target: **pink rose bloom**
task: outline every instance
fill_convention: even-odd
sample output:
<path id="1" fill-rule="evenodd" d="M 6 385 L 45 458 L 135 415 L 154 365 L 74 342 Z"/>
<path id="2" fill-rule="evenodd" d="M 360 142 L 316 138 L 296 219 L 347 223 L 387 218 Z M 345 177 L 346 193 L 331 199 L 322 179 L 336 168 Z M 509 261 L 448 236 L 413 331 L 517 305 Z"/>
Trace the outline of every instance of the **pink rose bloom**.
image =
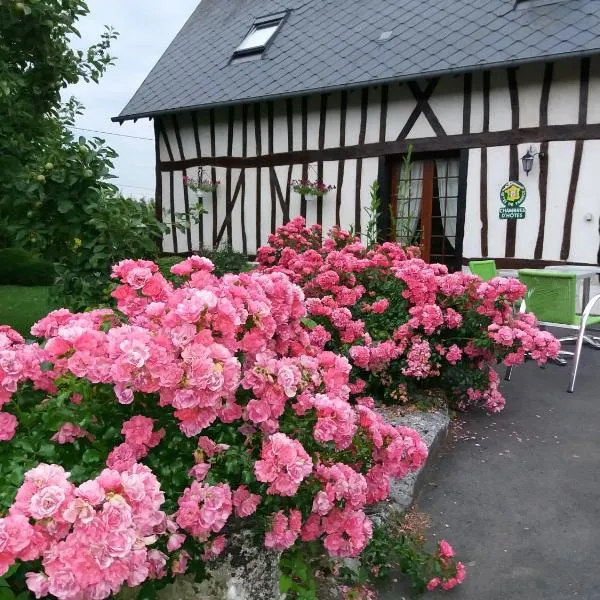
<path id="1" fill-rule="evenodd" d="M 229 449 L 229 445 L 225 444 L 217 444 L 212 440 L 206 436 L 200 436 L 198 439 L 198 445 L 201 450 L 210 458 L 219 453 Z"/>
<path id="2" fill-rule="evenodd" d="M 62 445 L 64 444 L 73 443 L 78 438 L 86 437 L 90 434 L 78 425 L 68 422 L 63 424 L 57 433 L 51 437 L 51 441 L 57 442 Z"/>
<path id="3" fill-rule="evenodd" d="M 10 413 L 0 412 L 0 441 L 10 441 L 14 437 L 18 424 L 17 418 Z"/>
<path id="4" fill-rule="evenodd" d="M 172 563 L 171 569 L 173 575 L 181 574 L 185 573 L 187 569 L 187 565 L 190 557 L 188 553 L 182 550 Z"/>
<path id="5" fill-rule="evenodd" d="M 137 267 L 130 270 L 125 280 L 128 284 L 135 289 L 141 289 L 149 282 L 152 277 L 152 272 L 149 268 Z"/>
<path id="6" fill-rule="evenodd" d="M 113 449 L 107 459 L 107 466 L 111 469 L 121 472 L 126 471 L 136 463 L 138 459 L 142 457 L 144 453 L 140 456 L 139 447 L 135 447 L 127 443 L 123 443 Z"/>
<path id="7" fill-rule="evenodd" d="M 34 494 L 31 499 L 29 509 L 32 518 L 39 520 L 51 517 L 57 513 L 66 498 L 65 490 L 62 487 L 51 485 L 41 489 L 38 493 Z"/>
<path id="8" fill-rule="evenodd" d="M 437 588 L 441 583 L 441 579 L 438 577 L 431 579 L 426 586 L 428 591 L 431 591 Z"/>
<path id="9" fill-rule="evenodd" d="M 169 552 L 173 552 L 177 550 L 181 547 L 187 537 L 183 534 L 173 533 L 169 538 L 167 542 L 167 548 Z"/>
<path id="10" fill-rule="evenodd" d="M 440 557 L 445 558 L 449 558 L 454 557 L 455 553 L 451 545 L 445 540 L 441 540 L 438 544 L 439 551 Z"/>
<path id="11" fill-rule="evenodd" d="M 201 556 L 202 560 L 207 561 L 211 560 L 217 557 L 222 554 L 225 549 L 226 545 L 226 536 L 222 535 L 215 538 L 213 542 L 206 548 L 205 552 Z"/>
<path id="12" fill-rule="evenodd" d="M 150 418 L 141 415 L 137 415 L 125 422 L 123 424 L 121 432 L 125 437 L 127 443 L 135 445 L 148 445 L 151 439 L 154 424 L 154 420 Z"/>
<path id="13" fill-rule="evenodd" d="M 203 481 L 208 473 L 210 469 L 210 465 L 207 463 L 198 463 L 191 468 L 188 473 L 192 477 L 199 481 Z"/>
<path id="14" fill-rule="evenodd" d="M 108 531 L 117 532 L 125 530 L 131 527 L 133 523 L 132 514 L 132 508 L 122 500 L 117 502 L 113 501 L 107 503 L 103 509 L 101 515 L 102 520 L 106 526 Z"/>
<path id="15" fill-rule="evenodd" d="M 237 517 L 245 518 L 253 514 L 256 510 L 261 501 L 261 497 L 258 495 L 250 493 L 245 485 L 241 485 L 233 494 L 233 504 Z"/>
<path id="16" fill-rule="evenodd" d="M 382 299 L 372 304 L 371 309 L 373 313 L 377 314 L 381 314 L 385 312 L 389 306 L 389 300 L 385 299 Z"/>
<path id="17" fill-rule="evenodd" d="M 26 584 L 29 590 L 34 594 L 37 599 L 42 598 L 47 596 L 49 592 L 49 583 L 48 578 L 45 574 L 29 572 L 26 575 Z"/>

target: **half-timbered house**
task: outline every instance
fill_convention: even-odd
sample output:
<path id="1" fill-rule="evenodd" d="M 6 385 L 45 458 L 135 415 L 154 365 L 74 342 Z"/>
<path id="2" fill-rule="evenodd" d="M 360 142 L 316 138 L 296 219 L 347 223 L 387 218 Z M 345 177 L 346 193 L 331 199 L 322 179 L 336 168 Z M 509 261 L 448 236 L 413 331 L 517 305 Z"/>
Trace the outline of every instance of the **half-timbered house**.
<path id="1" fill-rule="evenodd" d="M 598 264 L 600 237 L 600 3 L 596 0 L 207 0 L 202 1 L 117 120 L 153 118 L 156 141 L 156 205 L 162 219 L 189 209 L 196 197 L 184 183 L 185 175 L 221 181 L 217 189 L 203 196 L 206 213 L 187 233 L 173 229 L 163 242 L 164 252 L 187 253 L 201 246 L 228 244 L 251 255 L 277 226 L 300 214 L 326 228 L 337 223 L 364 232 L 371 184 L 378 179 L 382 201 L 380 235 L 405 239 L 420 235 L 426 258 L 456 266 L 471 258 L 492 257 L 506 266 L 555 262 Z M 311 178 L 337 187 L 324 196 L 311 199 L 293 192 L 291 181 Z M 410 164 L 403 160 L 412 148 Z"/>

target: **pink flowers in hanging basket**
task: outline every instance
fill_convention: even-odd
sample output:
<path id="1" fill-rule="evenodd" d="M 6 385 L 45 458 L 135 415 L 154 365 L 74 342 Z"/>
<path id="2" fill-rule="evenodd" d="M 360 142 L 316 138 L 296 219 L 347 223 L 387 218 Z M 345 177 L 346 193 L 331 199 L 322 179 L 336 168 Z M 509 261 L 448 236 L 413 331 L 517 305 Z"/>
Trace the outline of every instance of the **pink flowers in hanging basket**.
<path id="1" fill-rule="evenodd" d="M 221 182 L 217 180 L 211 180 L 200 177 L 197 179 L 185 176 L 183 178 L 184 185 L 193 191 L 198 194 L 204 192 L 210 193 L 211 192 L 216 191 Z"/>
<path id="2" fill-rule="evenodd" d="M 309 196 L 322 197 L 330 191 L 336 189 L 336 186 L 326 184 L 318 181 L 312 182 L 311 180 L 295 180 L 290 183 L 294 191 L 299 194 L 305 196 Z"/>

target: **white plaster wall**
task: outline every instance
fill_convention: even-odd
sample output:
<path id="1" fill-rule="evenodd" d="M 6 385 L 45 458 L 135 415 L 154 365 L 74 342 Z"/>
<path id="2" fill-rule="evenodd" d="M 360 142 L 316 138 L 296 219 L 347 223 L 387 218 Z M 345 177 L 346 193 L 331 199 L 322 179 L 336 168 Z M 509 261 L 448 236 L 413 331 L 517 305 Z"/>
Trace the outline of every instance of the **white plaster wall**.
<path id="1" fill-rule="evenodd" d="M 301 196 L 292 190 L 290 192 L 290 218 L 298 217 L 301 213 Z M 293 166 L 292 175 L 292 180 L 300 180 L 302 177 L 302 164 L 297 164 Z"/>
<path id="2" fill-rule="evenodd" d="M 294 150 L 302 150 L 302 122 L 301 99 L 299 98 L 293 98 L 293 130 Z"/>
<path id="3" fill-rule="evenodd" d="M 435 133 L 424 114 L 420 114 L 415 123 L 408 134 L 407 139 L 414 138 L 419 138 L 436 137 Z"/>
<path id="4" fill-rule="evenodd" d="M 223 108 L 215 110 L 215 156 L 227 156 L 228 132 L 228 109 Z M 210 155 L 210 143 L 207 154 Z M 238 151 L 236 148 L 237 152 L 241 153 L 241 145 Z"/>
<path id="5" fill-rule="evenodd" d="M 381 87 L 369 89 L 369 107 L 365 135 L 365 143 L 374 143 L 380 141 L 381 103 Z"/>
<path id="6" fill-rule="evenodd" d="M 452 76 L 443 78 L 439 81 L 429 101 L 430 106 L 448 135 L 458 134 L 462 133 L 462 119 L 464 99 L 463 84 L 463 77 Z"/>
<path id="7" fill-rule="evenodd" d="M 574 262 L 597 263 L 600 243 L 599 225 L 600 215 L 600 188 L 598 184 L 598 166 L 600 155 L 600 140 L 589 140 L 584 143 L 579 181 L 573 210 L 571 244 L 571 250 L 568 260 Z M 588 221 L 585 215 L 591 215 L 592 220 Z"/>
<path id="8" fill-rule="evenodd" d="M 268 236 L 271 232 L 271 199 L 270 176 L 269 168 L 263 168 L 261 171 L 261 197 L 260 201 L 261 207 L 261 222 L 262 244 L 266 241 Z M 254 227 L 250 226 L 248 230 L 253 231 Z M 239 247 L 236 243 L 236 248 Z"/>
<path id="9" fill-rule="evenodd" d="M 505 255 L 505 246 L 507 222 L 499 218 L 500 198 L 500 190 L 504 184 L 508 181 L 509 159 L 509 147 L 495 147 L 487 149 L 488 159 L 487 203 L 488 211 L 488 248 L 489 256 L 496 257 L 500 257 Z"/>
<path id="10" fill-rule="evenodd" d="M 348 92 L 348 103 L 346 117 L 346 146 L 354 145 L 358 144 L 359 140 L 361 120 L 361 92 L 358 90 L 353 90 Z"/>
<path id="11" fill-rule="evenodd" d="M 498 131 L 510 129 L 512 126 L 512 115 L 509 90 L 508 89 L 508 78 L 506 70 L 491 71 L 490 84 L 490 104 L 489 127 L 490 131 Z"/>
<path id="12" fill-rule="evenodd" d="M 343 228 L 347 229 L 354 224 L 355 202 L 356 173 L 357 161 L 355 160 L 349 160 L 345 162 L 344 178 L 342 188 L 342 201 L 340 211 L 340 223 Z"/>
<path id="13" fill-rule="evenodd" d="M 416 101 L 408 88 L 405 84 L 391 84 L 389 88 L 388 105 L 386 131 L 386 141 L 393 141 L 397 139 L 398 135 L 414 109 L 416 105 Z"/>
<path id="14" fill-rule="evenodd" d="M 288 152 L 287 114 L 285 100 L 274 101 L 273 112 L 274 117 L 273 132 L 274 143 L 273 146 L 275 153 Z"/>
<path id="15" fill-rule="evenodd" d="M 339 147 L 340 142 L 340 130 L 341 108 L 341 92 L 330 94 L 328 102 L 324 144 L 325 148 Z M 294 145 L 296 146 L 296 141 Z"/>
<path id="16" fill-rule="evenodd" d="M 474 73 L 472 77 L 471 113 L 470 124 L 470 132 L 479 132 L 483 131 L 483 73 Z"/>
<path id="17" fill-rule="evenodd" d="M 481 149 L 469 150 L 469 157 L 466 204 L 465 209 L 465 222 L 463 242 L 463 255 L 470 258 L 475 257 L 481 257 L 481 229 L 482 225 L 480 211 L 480 190 L 481 168 Z"/>
<path id="18" fill-rule="evenodd" d="M 595 262 L 600 200 L 595 191 L 600 142 L 586 142 L 574 212 L 571 260 Z M 573 142 L 551 142 L 549 152 L 548 205 L 545 234 L 544 259 L 555 259 L 559 257 L 565 206 L 573 157 Z M 498 218 L 500 188 L 508 179 L 509 152 L 507 147 L 488 148 L 488 206 L 489 256 L 504 256 L 506 223 Z M 549 101 L 549 125 L 577 123 L 580 62 L 572 60 L 556 63 Z M 463 93 L 463 77 L 447 77 L 440 81 L 428 103 L 449 135 L 462 133 Z M 527 188 L 527 219 L 517 222 L 516 256 L 532 259 L 539 222 L 539 164 L 536 159 L 533 172 L 526 178 L 521 171 L 520 178 Z M 464 249 L 464 256 L 481 255 L 479 200 L 480 150 L 469 150 L 469 164 Z M 517 78 L 521 127 L 538 127 L 543 71 L 543 65 L 524 65 L 517 70 Z M 417 103 L 405 84 L 389 85 L 386 140 L 395 140 Z M 509 130 L 512 124 L 506 71 L 492 72 L 490 96 L 490 131 Z M 353 226 L 357 160 L 347 160 L 345 166 L 342 193 L 341 222 L 344 227 Z M 246 169 L 246 229 L 249 253 L 255 251 L 256 169 Z M 361 90 L 348 93 L 345 139 L 346 145 L 356 145 L 360 139 Z M 325 148 L 338 147 L 340 134 L 340 91 L 329 95 L 325 134 Z M 371 88 L 369 92 L 369 108 L 367 116 L 365 143 L 379 142 L 381 88 Z M 286 104 L 278 100 L 274 106 L 274 152 L 288 152 Z M 483 127 L 482 73 L 474 73 L 473 79 L 470 132 L 480 132 Z M 593 58 L 590 81 L 589 122 L 600 122 L 600 61 Z M 270 231 L 271 200 L 269 170 L 264 167 L 261 171 L 262 191 L 260 200 L 263 242 Z M 378 173 L 378 158 L 363 160 L 361 194 L 363 229 L 367 218 L 364 209 L 369 204 L 369 187 Z M 318 148 L 320 116 L 320 97 L 315 96 L 308 99 L 308 149 Z M 215 112 L 216 156 L 227 154 L 228 109 L 220 109 Z M 178 115 L 186 159 L 195 156 L 196 151 L 190 115 Z M 302 149 L 302 127 L 301 98 L 293 98 L 293 150 Z M 198 113 L 200 143 L 203 156 L 210 156 L 209 112 Z M 325 230 L 335 223 L 335 191 L 323 199 L 323 223 Z M 222 183 L 218 191 L 217 215 L 219 230 L 225 215 L 225 169 L 217 169 L 217 177 Z M 420 115 L 408 137 L 417 138 L 435 135 L 425 116 Z M 235 108 L 233 156 L 241 155 L 242 135 L 240 106 Z M 232 221 L 234 245 L 241 248 L 241 199 L 238 199 Z M 254 119 L 254 105 L 248 109 L 248 156 L 256 155 Z M 204 238 L 207 245 L 212 243 L 212 199 L 208 194 L 205 205 L 209 212 L 204 218 Z M 337 184 L 338 161 L 324 162 L 323 178 L 326 183 Z M 266 104 L 261 110 L 262 155 L 268 154 L 268 126 Z M 176 210 L 183 211 L 182 173 L 174 173 Z M 165 119 L 165 128 L 175 160 L 180 157 L 170 119 Z M 286 194 L 288 166 L 280 166 L 276 170 L 282 193 Z M 290 192 L 290 217 L 300 214 L 300 196 Z M 163 173 L 163 207 L 169 208 L 169 175 Z M 316 203 L 309 202 L 307 208 L 308 222 L 316 222 Z M 292 179 L 301 179 L 303 166 L 298 164 L 293 167 Z M 180 249 L 187 249 L 186 235 L 180 232 L 178 239 Z M 162 160 L 169 160 L 162 137 L 159 142 Z M 235 190 L 239 169 L 232 172 L 231 193 Z M 594 213 L 592 225 L 583 222 L 586 212 Z M 282 212 L 277 201 L 276 223 L 282 223 Z M 529 145 L 525 143 L 518 148 L 519 157 L 525 153 Z M 582 231 L 595 231 L 594 235 L 577 235 Z M 309 178 L 316 178 L 315 169 L 309 169 Z M 165 236 L 165 251 L 170 243 L 170 236 Z M 197 245 L 199 237 L 194 231 L 193 242 Z M 197 176 L 193 168 L 187 175 Z"/>
<path id="19" fill-rule="evenodd" d="M 549 124 L 570 124 L 578 122 L 579 102 L 579 88 L 580 62 L 577 60 L 568 60 L 555 63 L 554 66 L 553 78 L 549 97 L 548 116 Z"/>
<path id="20" fill-rule="evenodd" d="M 256 208 L 257 202 L 256 193 L 257 169 L 247 169 L 245 175 L 246 188 L 245 203 L 245 208 L 246 220 L 245 224 L 247 237 L 248 254 L 255 254 L 257 248 L 256 241 L 256 229 L 255 225 L 256 219 Z M 237 239 L 234 247 L 238 248 L 240 247 Z"/>
<path id="21" fill-rule="evenodd" d="M 307 139 L 308 149 L 318 149 L 318 139 L 320 123 L 320 97 L 316 96 L 308 98 L 307 131 L 308 135 Z"/>
<path id="22" fill-rule="evenodd" d="M 336 204 L 337 190 L 333 190 L 324 196 L 323 201 L 323 214 L 322 223 L 324 231 L 328 231 L 335 223 Z M 338 161 L 328 161 L 323 163 L 323 181 L 329 184 L 336 185 L 338 173 Z"/>
<path id="23" fill-rule="evenodd" d="M 588 102 L 588 123 L 600 123 L 600 57 L 594 57 L 591 59 L 590 72 L 590 78 Z"/>
<path id="24" fill-rule="evenodd" d="M 549 164 L 548 168 L 549 172 L 546 216 L 544 240 L 543 258 L 551 260 L 559 260 L 563 234 L 563 229 L 571 171 L 573 160 L 575 142 L 553 142 L 549 144 L 548 157 Z"/>
<path id="25" fill-rule="evenodd" d="M 522 170 L 520 170 L 519 180 L 525 186 L 527 194 L 524 206 L 526 210 L 526 215 L 525 219 L 516 221 L 516 234 L 515 253 L 516 257 L 533 260 L 534 256 L 540 220 L 539 174 L 539 160 L 535 159 L 532 171 L 526 176 Z M 518 157 L 523 156 L 527 151 L 529 144 L 523 144 L 518 146 Z M 539 145 L 532 145 L 539 152 Z"/>
<path id="26" fill-rule="evenodd" d="M 520 127 L 524 128 L 540 126 L 540 103 L 541 99 L 544 70 L 544 64 L 532 64 L 530 65 L 524 65 L 518 68 L 516 74 L 518 91 L 519 107 Z"/>
<path id="27" fill-rule="evenodd" d="M 361 201 L 361 219 L 362 231 L 363 237 L 365 232 L 368 219 L 365 209 L 370 206 L 371 199 L 370 196 L 370 189 L 373 182 L 377 179 L 378 173 L 379 160 L 376 158 L 369 158 L 362 161 Z"/>

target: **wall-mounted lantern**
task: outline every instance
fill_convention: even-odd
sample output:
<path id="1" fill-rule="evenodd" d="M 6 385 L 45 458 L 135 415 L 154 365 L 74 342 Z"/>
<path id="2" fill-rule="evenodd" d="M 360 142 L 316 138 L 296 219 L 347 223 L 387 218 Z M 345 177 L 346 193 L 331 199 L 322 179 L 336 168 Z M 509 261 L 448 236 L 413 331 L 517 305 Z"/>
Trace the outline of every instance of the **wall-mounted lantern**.
<path id="1" fill-rule="evenodd" d="M 523 170 L 527 176 L 532 171 L 535 156 L 537 156 L 541 159 L 545 158 L 545 154 L 537 152 L 531 145 L 526 153 L 526 154 L 521 157 L 522 164 Z"/>

